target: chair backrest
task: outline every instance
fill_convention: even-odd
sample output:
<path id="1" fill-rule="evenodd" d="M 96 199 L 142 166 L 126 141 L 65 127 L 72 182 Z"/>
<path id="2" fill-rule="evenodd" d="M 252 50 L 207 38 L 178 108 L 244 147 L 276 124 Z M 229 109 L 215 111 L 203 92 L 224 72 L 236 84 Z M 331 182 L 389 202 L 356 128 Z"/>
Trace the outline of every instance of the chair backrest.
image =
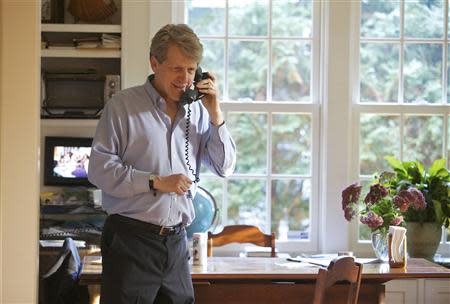
<path id="1" fill-rule="evenodd" d="M 355 263 L 353 257 L 345 256 L 340 256 L 333 260 L 330 264 L 327 269 L 320 269 L 317 281 L 315 287 L 314 304 L 328 303 L 325 302 L 327 290 L 338 282 L 345 281 L 350 283 L 348 286 L 349 290 L 347 295 L 347 299 L 346 303 L 352 303 L 356 304 L 358 300 L 361 279 L 362 265 L 359 263 Z"/>
<path id="2" fill-rule="evenodd" d="M 271 257 L 275 257 L 275 233 L 269 234 L 264 234 L 258 227 L 249 225 L 230 225 L 225 227 L 220 233 L 214 234 L 208 231 L 208 256 L 212 256 L 212 247 L 221 246 L 231 243 L 237 242 L 238 243 L 251 243 L 260 246 L 267 247 L 271 247 Z"/>

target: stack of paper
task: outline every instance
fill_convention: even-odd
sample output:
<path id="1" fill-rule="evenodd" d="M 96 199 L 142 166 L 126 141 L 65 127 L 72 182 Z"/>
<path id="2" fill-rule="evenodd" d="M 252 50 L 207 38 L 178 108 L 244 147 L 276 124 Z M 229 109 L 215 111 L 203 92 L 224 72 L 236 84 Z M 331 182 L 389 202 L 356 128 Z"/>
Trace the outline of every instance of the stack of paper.
<path id="1" fill-rule="evenodd" d="M 40 245 L 43 247 L 62 247 L 64 243 L 64 240 L 40 240 Z M 81 240 L 74 240 L 76 247 L 85 248 L 86 246 L 86 242 Z"/>
<path id="2" fill-rule="evenodd" d="M 120 49 L 121 47 L 121 37 L 117 35 L 109 34 L 102 34 L 101 41 L 102 39 L 102 46 L 103 48 L 107 48 Z"/>
<path id="3" fill-rule="evenodd" d="M 405 241 L 406 229 L 402 227 L 396 226 L 390 226 L 389 229 L 389 233 L 392 237 L 391 238 L 391 256 L 394 263 L 400 263 L 404 262 L 404 260 L 406 252 L 404 252 L 404 244 L 403 242 Z"/>

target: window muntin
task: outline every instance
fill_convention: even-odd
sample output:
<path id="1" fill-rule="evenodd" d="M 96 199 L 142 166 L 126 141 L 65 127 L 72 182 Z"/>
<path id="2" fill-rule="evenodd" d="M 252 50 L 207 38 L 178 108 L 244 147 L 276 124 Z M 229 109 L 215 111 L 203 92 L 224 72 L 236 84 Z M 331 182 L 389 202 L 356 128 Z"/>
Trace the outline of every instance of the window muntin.
<path id="1" fill-rule="evenodd" d="M 212 176 L 203 170 L 201 185 L 220 198 L 220 225 L 240 223 L 258 225 L 267 232 L 271 231 L 278 232 L 282 220 L 288 215 L 289 239 L 311 240 L 312 205 L 317 185 L 313 185 L 313 163 L 319 161 L 312 157 L 314 142 L 318 140 L 318 132 L 313 132 L 313 126 L 317 125 L 319 112 L 307 104 L 314 104 L 314 71 L 313 59 L 320 57 L 313 54 L 318 41 L 313 29 L 313 15 L 318 13 L 319 2 L 299 0 L 252 0 L 206 1 L 193 0 L 185 2 L 185 20 L 199 35 L 206 51 L 201 67 L 218 75 L 223 108 L 226 114 L 227 125 L 236 142 L 238 154 L 235 174 L 224 181 Z M 220 25 L 210 29 L 199 29 L 213 20 Z"/>

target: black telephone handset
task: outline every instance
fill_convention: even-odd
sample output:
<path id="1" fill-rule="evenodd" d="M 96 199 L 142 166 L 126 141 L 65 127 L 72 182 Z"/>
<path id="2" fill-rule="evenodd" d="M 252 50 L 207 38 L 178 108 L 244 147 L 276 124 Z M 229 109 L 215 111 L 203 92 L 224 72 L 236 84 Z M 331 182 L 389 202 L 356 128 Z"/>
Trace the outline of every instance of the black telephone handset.
<path id="1" fill-rule="evenodd" d="M 200 179 L 198 173 L 192 167 L 189 160 L 189 139 L 190 119 L 191 113 L 190 104 L 202 98 L 205 95 L 201 93 L 198 90 L 195 85 L 198 81 L 209 78 L 208 72 L 202 72 L 202 68 L 198 67 L 195 73 L 194 81 L 192 85 L 185 91 L 180 99 L 180 105 L 183 106 L 187 104 L 188 106 L 186 114 L 185 144 L 185 156 L 186 164 L 188 168 L 191 172 L 195 178 L 194 183 L 198 183 Z M 187 194 L 188 198 L 193 199 L 192 194 L 189 189 Z"/>
<path id="2" fill-rule="evenodd" d="M 184 92 L 180 100 L 180 104 L 183 106 L 187 104 L 191 104 L 191 103 L 200 99 L 205 95 L 201 94 L 195 86 L 196 83 L 201 80 L 209 78 L 208 73 L 206 72 L 202 72 L 202 71 L 201 67 L 198 67 L 195 73 L 194 81 L 192 85 Z"/>

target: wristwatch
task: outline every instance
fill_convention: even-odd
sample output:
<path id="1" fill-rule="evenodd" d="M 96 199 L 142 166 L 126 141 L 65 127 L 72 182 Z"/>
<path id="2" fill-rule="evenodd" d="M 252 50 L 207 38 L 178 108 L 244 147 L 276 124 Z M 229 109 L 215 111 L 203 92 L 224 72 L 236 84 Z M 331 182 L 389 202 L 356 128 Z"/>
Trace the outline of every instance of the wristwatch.
<path id="1" fill-rule="evenodd" d="M 155 197 L 157 195 L 156 190 L 154 186 L 154 180 L 156 179 L 156 175 L 152 174 L 150 174 L 149 179 L 149 188 L 151 192 L 152 190 Z"/>

